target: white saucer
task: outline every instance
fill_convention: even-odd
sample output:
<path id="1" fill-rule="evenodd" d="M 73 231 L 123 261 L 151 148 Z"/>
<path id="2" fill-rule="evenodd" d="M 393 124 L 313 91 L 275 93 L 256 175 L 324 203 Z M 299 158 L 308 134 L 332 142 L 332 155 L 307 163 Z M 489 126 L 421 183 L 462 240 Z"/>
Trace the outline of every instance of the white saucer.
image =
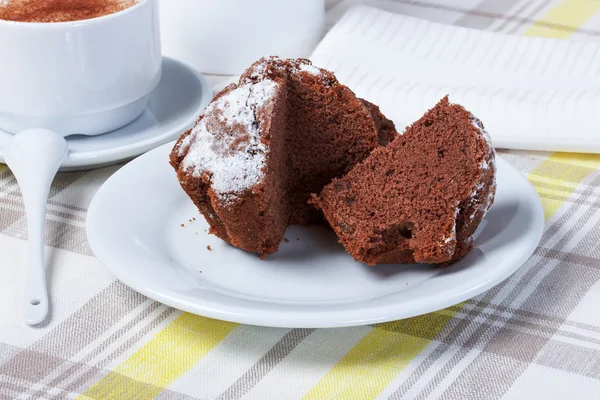
<path id="1" fill-rule="evenodd" d="M 95 136 L 71 136 L 67 138 L 69 152 L 62 164 L 61 170 L 79 170 L 99 167 L 116 163 L 139 155 L 176 138 L 192 126 L 213 97 L 210 85 L 200 73 L 183 63 L 164 57 L 163 61 L 161 81 L 158 86 L 150 95 L 147 109 L 137 120 L 122 128 L 106 134 Z M 12 135 L 0 129 L 0 162 L 4 162 L 3 147 Z"/>
<path id="2" fill-rule="evenodd" d="M 212 318 L 249 324 L 279 327 L 335 327 L 361 325 L 407 318 L 451 306 L 480 294 L 509 277 L 529 258 L 540 240 L 544 225 L 544 216 L 538 195 L 526 179 L 503 159 L 498 157 L 498 190 L 495 204 L 480 226 L 472 253 L 457 264 L 445 269 L 424 265 L 388 265 L 372 268 L 354 261 L 345 251 L 331 231 L 322 227 L 291 227 L 286 234 L 290 243 L 282 242 L 279 252 L 262 261 L 256 256 L 237 249 L 206 233 L 207 225 L 178 183 L 175 173 L 167 162 L 172 143 L 156 149 L 131 162 L 116 173 L 100 188 L 89 209 L 87 223 L 88 239 L 95 254 L 118 279 L 135 290 L 153 299 L 182 310 Z"/>

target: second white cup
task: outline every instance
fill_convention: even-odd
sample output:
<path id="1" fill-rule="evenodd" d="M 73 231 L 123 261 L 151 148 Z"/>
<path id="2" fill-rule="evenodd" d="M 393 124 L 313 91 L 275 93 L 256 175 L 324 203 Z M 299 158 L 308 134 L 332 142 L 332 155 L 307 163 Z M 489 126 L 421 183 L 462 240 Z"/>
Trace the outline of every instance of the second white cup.
<path id="1" fill-rule="evenodd" d="M 325 29 L 325 0 L 160 0 L 163 49 L 164 54 L 190 64 L 201 72 L 232 75 L 239 74 L 260 57 L 273 55 L 292 58 L 309 56 L 321 39 Z"/>

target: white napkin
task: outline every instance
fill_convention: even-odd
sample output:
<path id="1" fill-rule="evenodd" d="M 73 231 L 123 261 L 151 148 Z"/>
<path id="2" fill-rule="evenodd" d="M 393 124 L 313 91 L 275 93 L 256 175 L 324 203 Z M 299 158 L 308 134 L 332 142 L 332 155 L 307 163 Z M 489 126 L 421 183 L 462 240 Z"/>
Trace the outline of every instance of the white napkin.
<path id="1" fill-rule="evenodd" d="M 384 113 L 402 129 L 417 119 L 447 93 L 450 100 L 463 105 L 483 121 L 496 147 L 503 148 L 600 153 L 600 46 L 593 43 L 505 35 L 440 24 L 364 6 L 357 6 L 350 9 L 332 29 L 310 57 L 316 65 L 334 71 L 341 82 L 349 86 L 359 96 L 378 104 Z"/>

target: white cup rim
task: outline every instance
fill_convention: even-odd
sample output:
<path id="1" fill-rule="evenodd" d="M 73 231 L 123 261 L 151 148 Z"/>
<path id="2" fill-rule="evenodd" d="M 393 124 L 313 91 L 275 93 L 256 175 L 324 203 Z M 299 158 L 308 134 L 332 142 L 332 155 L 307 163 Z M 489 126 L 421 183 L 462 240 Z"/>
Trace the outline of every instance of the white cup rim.
<path id="1" fill-rule="evenodd" d="M 71 27 L 101 23 L 108 19 L 117 18 L 130 12 L 134 12 L 134 10 L 140 7 L 149 0 L 137 0 L 137 4 L 115 13 L 108 14 L 93 18 L 73 21 L 51 22 L 39 22 L 17 21 L 4 20 L 0 18 L 0 25 L 19 26 L 36 29 L 49 29 Z"/>

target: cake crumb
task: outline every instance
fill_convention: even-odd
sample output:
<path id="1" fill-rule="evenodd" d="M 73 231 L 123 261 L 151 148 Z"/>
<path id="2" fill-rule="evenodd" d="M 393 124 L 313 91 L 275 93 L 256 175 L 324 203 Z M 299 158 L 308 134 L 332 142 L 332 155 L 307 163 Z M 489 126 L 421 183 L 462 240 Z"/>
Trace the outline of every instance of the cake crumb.
<path id="1" fill-rule="evenodd" d="M 284 241 L 287 243 L 289 243 L 289 239 L 286 237 L 284 237 Z"/>
<path id="2" fill-rule="evenodd" d="M 298 237 L 295 238 L 297 239 L 295 240 L 300 241 L 300 238 Z"/>
<path id="3" fill-rule="evenodd" d="M 199 269 L 199 273 L 202 273 L 204 271 L 200 270 Z"/>
<path id="4" fill-rule="evenodd" d="M 260 260 L 265 260 L 267 256 L 266 254 L 263 254 L 259 256 Z"/>
<path id="5" fill-rule="evenodd" d="M 211 251 L 212 250 L 210 245 L 208 245 L 206 246 L 207 250 Z"/>
<path id="6" fill-rule="evenodd" d="M 191 219 L 194 221 L 196 221 L 196 218 L 194 217 Z"/>
<path id="7" fill-rule="evenodd" d="M 183 223 L 179 226 L 184 227 L 185 225 Z"/>

